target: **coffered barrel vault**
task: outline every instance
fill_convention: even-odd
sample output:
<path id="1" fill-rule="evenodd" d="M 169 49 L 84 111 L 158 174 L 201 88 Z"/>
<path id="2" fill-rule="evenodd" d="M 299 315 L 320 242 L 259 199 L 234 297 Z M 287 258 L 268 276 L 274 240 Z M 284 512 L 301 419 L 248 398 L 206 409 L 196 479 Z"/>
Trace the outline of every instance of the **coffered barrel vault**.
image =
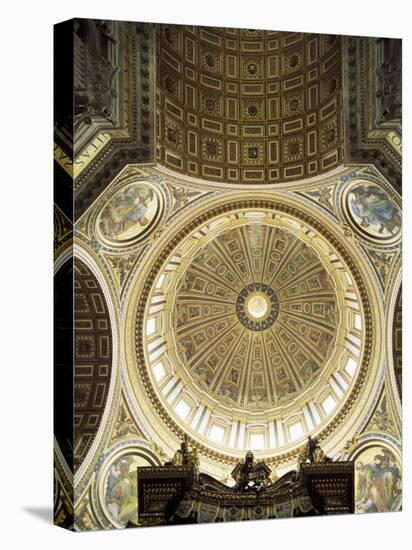
<path id="1" fill-rule="evenodd" d="M 88 266 L 76 257 L 74 265 L 74 307 L 75 327 L 74 350 L 75 365 L 74 380 L 74 428 L 75 432 L 74 449 L 74 464 L 76 469 L 81 465 L 95 438 L 100 425 L 108 397 L 112 368 L 112 332 L 110 318 L 105 296 L 96 277 Z"/>
<path id="2" fill-rule="evenodd" d="M 263 31 L 158 25 L 157 82 L 157 161 L 177 171 L 195 176 L 218 181 L 253 183 L 293 181 L 330 170 L 342 162 L 343 150 L 341 55 L 341 36 Z"/>

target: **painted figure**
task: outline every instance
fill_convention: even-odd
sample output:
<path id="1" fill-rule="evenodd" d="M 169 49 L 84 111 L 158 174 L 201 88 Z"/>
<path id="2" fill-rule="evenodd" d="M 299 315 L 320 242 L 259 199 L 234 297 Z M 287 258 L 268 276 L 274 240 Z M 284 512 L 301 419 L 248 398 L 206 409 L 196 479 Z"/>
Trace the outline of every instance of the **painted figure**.
<path id="1" fill-rule="evenodd" d="M 378 233 L 381 234 L 385 231 L 392 235 L 401 227 L 401 221 L 398 209 L 384 192 L 375 187 L 362 185 L 358 185 L 350 192 L 350 204 L 352 212 L 361 220 L 360 225 L 366 229 L 371 226 L 377 226 Z"/>
<path id="2" fill-rule="evenodd" d="M 112 239 L 122 240 L 131 228 L 134 228 L 134 235 L 136 235 L 144 229 L 150 222 L 153 217 L 149 212 L 150 206 L 154 199 L 154 192 L 150 187 L 143 185 L 132 185 L 115 195 L 107 205 L 103 211 L 101 219 L 101 229 L 106 236 Z"/>
<path id="3" fill-rule="evenodd" d="M 395 511 L 400 508 L 401 500 L 401 478 L 399 469 L 394 455 L 387 449 L 381 448 L 379 454 L 374 455 L 373 462 L 365 463 L 359 460 L 356 464 L 356 475 L 357 479 L 356 488 L 356 513 L 364 513 L 390 511 Z"/>
<path id="4" fill-rule="evenodd" d="M 111 467 L 107 480 L 106 497 L 106 501 L 107 507 L 113 517 L 120 523 L 125 525 L 130 521 L 137 521 L 137 471 L 134 467 L 134 461 L 133 457 L 127 457 L 119 460 Z"/>

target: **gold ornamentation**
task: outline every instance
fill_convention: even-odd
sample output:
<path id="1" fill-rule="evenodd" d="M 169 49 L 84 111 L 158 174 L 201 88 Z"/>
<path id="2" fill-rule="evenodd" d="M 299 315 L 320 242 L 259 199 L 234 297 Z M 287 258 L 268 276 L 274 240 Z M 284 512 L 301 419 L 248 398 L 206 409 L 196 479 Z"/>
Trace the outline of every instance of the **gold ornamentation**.
<path id="1" fill-rule="evenodd" d="M 158 456 L 161 461 L 166 461 L 169 459 L 168 458 L 162 447 L 161 447 L 158 445 L 153 441 L 151 441 L 150 446 L 153 452 Z"/>
<path id="2" fill-rule="evenodd" d="M 256 209 L 268 208 L 277 213 L 276 220 L 286 214 L 290 215 L 311 227 L 328 241 L 348 267 L 351 276 L 362 297 L 364 319 L 363 328 L 365 336 L 362 361 L 359 367 L 356 381 L 352 388 L 351 392 L 331 422 L 325 424 L 318 436 L 320 441 L 327 437 L 336 430 L 349 411 L 361 389 L 364 380 L 367 375 L 367 368 L 372 348 L 372 342 L 369 336 L 373 318 L 370 312 L 369 300 L 370 296 L 366 290 L 363 278 L 360 274 L 357 266 L 344 246 L 325 226 L 298 208 L 265 197 L 249 200 L 244 199 L 221 201 L 216 209 L 204 210 L 185 225 L 181 224 L 179 229 L 175 231 L 169 242 L 162 243 L 162 248 L 156 256 L 156 260 L 145 268 L 145 275 L 138 286 L 138 302 L 134 311 L 138 312 L 136 319 L 136 350 L 137 368 L 134 372 L 139 375 L 152 404 L 160 418 L 177 437 L 182 438 L 185 432 L 171 417 L 163 408 L 161 402 L 154 391 L 151 380 L 145 366 L 146 360 L 143 353 L 141 340 L 143 327 L 143 316 L 150 289 L 162 265 L 175 248 L 189 233 L 193 232 L 203 223 L 219 214 L 229 213 L 241 209 L 249 208 Z M 233 458 L 206 445 L 190 437 L 190 443 L 198 448 L 200 452 L 212 460 L 227 464 L 233 463 Z M 298 450 L 295 448 L 284 453 L 278 453 L 274 458 L 268 458 L 268 462 L 278 464 L 291 461 L 297 456 Z M 194 353 L 190 349 L 190 345 L 185 345 L 186 353 Z M 181 319 L 186 318 L 182 314 Z"/>
<path id="3" fill-rule="evenodd" d="M 264 409 L 286 404 L 317 380 L 334 349 L 338 317 L 337 300 L 333 283 L 325 267 L 313 249 L 286 229 L 251 221 L 237 227 L 230 225 L 196 252 L 176 282 L 176 298 L 166 297 L 166 310 L 175 312 L 171 329 L 175 335 L 179 358 L 192 380 L 220 402 L 240 408 Z M 249 309 L 249 299 L 260 296 L 266 309 L 261 317 L 257 317 Z"/>
<path id="4" fill-rule="evenodd" d="M 113 428 L 112 441 L 114 442 L 119 439 L 126 438 L 133 435 L 146 439 L 142 432 L 138 428 L 133 421 L 127 408 L 124 402 L 121 403 L 115 427 Z"/>
<path id="5" fill-rule="evenodd" d="M 67 217 L 60 209 L 55 203 L 54 206 L 54 252 L 56 255 L 62 252 L 65 247 L 71 243 L 72 245 L 73 231 L 73 227 L 71 221 Z"/>
<path id="6" fill-rule="evenodd" d="M 332 193 L 335 187 L 331 186 L 329 187 L 323 187 L 315 191 L 311 191 L 307 192 L 308 195 L 316 199 L 320 205 L 324 206 L 330 211 L 334 212 L 334 207 L 332 201 Z"/>
<path id="7" fill-rule="evenodd" d="M 353 238 L 353 233 L 349 226 L 346 224 L 340 224 L 343 232 L 345 236 L 345 237 L 349 238 Z"/>
<path id="8" fill-rule="evenodd" d="M 382 252 L 378 252 L 374 250 L 370 250 L 369 255 L 383 285 L 385 285 L 391 266 L 394 255 L 393 253 Z"/>
<path id="9" fill-rule="evenodd" d="M 190 466 L 198 470 L 199 465 L 199 461 L 198 452 L 196 448 L 190 448 L 188 443 L 188 439 L 186 435 L 185 435 L 179 449 L 174 453 L 172 460 L 167 462 L 165 465 L 170 466 Z"/>
<path id="10" fill-rule="evenodd" d="M 350 439 L 346 442 L 344 448 L 343 446 L 342 452 L 347 453 L 349 452 L 354 448 L 357 443 L 357 438 L 358 438 L 357 434 L 354 434 L 351 439 Z"/>
<path id="11" fill-rule="evenodd" d="M 364 431 L 366 432 L 371 431 L 378 431 L 390 433 L 397 435 L 395 425 L 392 418 L 388 404 L 387 399 L 386 392 L 384 389 L 382 396 L 373 413 L 371 418 L 368 423 Z"/>
<path id="12" fill-rule="evenodd" d="M 307 442 L 302 449 L 299 455 L 298 462 L 299 465 L 310 463 L 319 463 L 330 462 L 331 460 L 325 453 L 320 446 L 318 439 L 309 436 Z"/>
<path id="13" fill-rule="evenodd" d="M 142 253 L 142 249 L 137 253 L 131 254 L 127 256 L 107 256 L 110 264 L 113 269 L 118 281 L 120 289 L 122 289 L 127 277 L 130 273 L 136 261 Z"/>

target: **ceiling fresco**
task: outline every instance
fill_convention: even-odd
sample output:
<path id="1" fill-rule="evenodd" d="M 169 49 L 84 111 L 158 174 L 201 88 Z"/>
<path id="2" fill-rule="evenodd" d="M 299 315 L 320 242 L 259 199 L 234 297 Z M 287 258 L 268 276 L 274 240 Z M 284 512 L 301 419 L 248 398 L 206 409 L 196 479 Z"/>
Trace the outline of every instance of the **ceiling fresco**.
<path id="1" fill-rule="evenodd" d="M 188 265 L 182 279 L 178 284 L 173 312 L 175 336 L 185 367 L 205 390 L 216 398 L 234 407 L 268 408 L 281 403 L 286 403 L 309 385 L 312 379 L 319 377 L 320 366 L 329 360 L 335 341 L 337 319 L 337 300 L 332 281 L 316 253 L 294 235 L 281 228 L 250 221 L 245 224 L 223 232 L 199 250 Z"/>
<path id="2" fill-rule="evenodd" d="M 370 505 L 376 509 L 399 509 L 401 498 L 402 287 L 401 102 L 396 76 L 399 72 L 400 41 L 317 34 L 159 24 L 76 20 L 73 29 L 74 114 L 58 113 L 55 135 L 55 242 L 56 274 L 72 254 L 68 274 L 74 273 L 74 444 L 71 450 L 62 438 L 56 440 L 57 510 L 67 515 L 70 507 L 70 477 L 74 477 L 74 505 L 80 530 L 126 526 L 139 504 L 134 472 L 137 465 L 157 466 L 174 460 L 183 440 L 197 455 L 200 472 L 224 484 L 249 449 L 279 477 L 296 468 L 309 436 L 318 438 L 325 456 L 358 464 L 355 487 L 357 512 L 365 512 L 363 478 L 378 455 L 382 472 L 397 467 L 397 484 L 383 504 L 378 498 Z M 124 487 L 130 488 L 129 501 L 121 500 Z M 74 204 L 65 200 L 68 190 L 74 192 Z M 372 482 L 379 488 L 378 472 Z"/>

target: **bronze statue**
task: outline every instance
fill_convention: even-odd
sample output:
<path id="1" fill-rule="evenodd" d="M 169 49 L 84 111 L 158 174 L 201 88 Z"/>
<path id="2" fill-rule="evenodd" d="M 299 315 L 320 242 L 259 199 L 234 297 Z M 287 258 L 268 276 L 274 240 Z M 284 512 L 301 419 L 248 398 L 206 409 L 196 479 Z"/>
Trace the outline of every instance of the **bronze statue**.
<path id="1" fill-rule="evenodd" d="M 194 468 L 198 468 L 199 464 L 199 460 L 198 453 L 196 449 L 189 449 L 188 440 L 186 434 L 179 448 L 175 453 L 172 459 L 166 462 L 165 466 L 175 465 L 174 466 L 190 465 L 194 467 Z"/>
<path id="2" fill-rule="evenodd" d="M 308 436 L 307 442 L 305 446 L 302 450 L 299 456 L 299 464 L 308 463 L 306 462 L 312 463 L 327 462 L 332 461 L 330 457 L 326 456 L 325 452 L 321 448 L 318 439 Z"/>
<path id="3" fill-rule="evenodd" d="M 270 477 L 271 469 L 263 462 L 254 463 L 254 456 L 252 451 L 247 451 L 244 462 L 242 463 L 238 463 L 231 474 L 236 483 L 232 490 L 235 492 L 260 491 L 266 487 L 270 482 Z"/>

